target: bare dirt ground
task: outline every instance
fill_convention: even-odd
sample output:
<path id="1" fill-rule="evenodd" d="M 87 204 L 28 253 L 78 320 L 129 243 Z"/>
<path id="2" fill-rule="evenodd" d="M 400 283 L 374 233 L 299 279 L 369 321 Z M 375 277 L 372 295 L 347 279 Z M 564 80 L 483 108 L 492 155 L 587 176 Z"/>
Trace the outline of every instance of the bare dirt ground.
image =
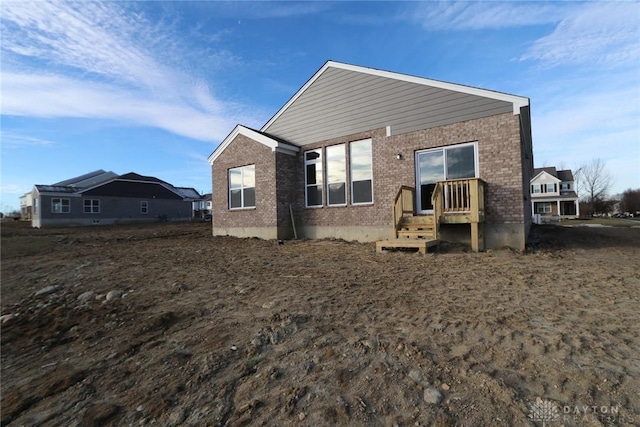
<path id="1" fill-rule="evenodd" d="M 543 226 L 533 230 L 534 247 L 525 253 L 509 250 L 469 253 L 464 247 L 444 244 L 433 254 L 421 255 L 408 252 L 375 253 L 374 245 L 336 241 L 272 241 L 211 237 L 209 223 L 192 223 L 72 229 L 34 230 L 23 224 L 2 223 L 1 423 L 12 426 L 182 425 L 191 426 L 288 425 L 445 426 L 625 426 L 640 425 L 640 229 Z"/>

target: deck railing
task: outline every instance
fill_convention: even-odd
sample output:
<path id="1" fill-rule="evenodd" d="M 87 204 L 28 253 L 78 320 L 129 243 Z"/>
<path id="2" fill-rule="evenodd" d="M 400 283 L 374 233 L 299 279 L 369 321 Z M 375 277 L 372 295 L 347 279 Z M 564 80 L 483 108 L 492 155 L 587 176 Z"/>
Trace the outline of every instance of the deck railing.
<path id="1" fill-rule="evenodd" d="M 405 214 L 414 215 L 415 211 L 415 188 L 407 186 L 401 186 L 394 200 L 393 209 L 393 218 L 395 230 L 398 230 L 402 218 Z"/>
<path id="2" fill-rule="evenodd" d="M 482 222 L 484 219 L 484 191 L 485 185 L 484 181 L 478 178 L 472 178 L 468 179 L 461 179 L 442 181 L 437 183 L 432 197 L 432 201 L 436 217 L 459 214 L 464 214 L 468 222 Z"/>

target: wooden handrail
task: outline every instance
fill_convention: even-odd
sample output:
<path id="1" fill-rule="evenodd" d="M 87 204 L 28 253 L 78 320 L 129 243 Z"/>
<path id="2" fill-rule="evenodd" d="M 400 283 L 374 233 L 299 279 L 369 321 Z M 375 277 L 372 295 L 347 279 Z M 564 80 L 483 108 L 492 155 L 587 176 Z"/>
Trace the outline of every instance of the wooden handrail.
<path id="1" fill-rule="evenodd" d="M 403 185 L 400 188 L 394 199 L 393 208 L 393 218 L 394 228 L 396 232 L 396 237 L 402 218 L 405 214 L 409 214 L 413 215 L 415 212 L 415 188 Z"/>
<path id="2" fill-rule="evenodd" d="M 432 196 L 432 203 L 434 207 L 434 213 L 438 219 L 443 214 L 469 213 L 474 222 L 478 222 L 484 214 L 484 192 L 485 182 L 478 178 L 467 178 L 442 181 L 437 183 Z"/>

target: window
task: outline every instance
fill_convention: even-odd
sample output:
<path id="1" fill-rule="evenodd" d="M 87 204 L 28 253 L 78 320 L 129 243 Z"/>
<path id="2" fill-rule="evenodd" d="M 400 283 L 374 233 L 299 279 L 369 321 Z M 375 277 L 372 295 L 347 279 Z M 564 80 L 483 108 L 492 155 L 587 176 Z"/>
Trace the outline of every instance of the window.
<path id="1" fill-rule="evenodd" d="M 420 213 L 427 213 L 433 210 L 432 197 L 438 181 L 478 177 L 477 159 L 476 150 L 477 150 L 476 143 L 467 143 L 458 145 L 422 151 L 417 153 L 416 160 L 416 169 L 417 173 L 416 182 L 418 183 L 417 192 L 417 208 Z M 450 198 L 453 193 L 448 193 L 445 196 L 445 206 L 450 202 Z"/>
<path id="2" fill-rule="evenodd" d="M 148 214 L 148 202 L 146 201 L 141 201 L 140 204 L 140 213 L 143 214 Z"/>
<path id="3" fill-rule="evenodd" d="M 322 150 L 320 149 L 305 152 L 305 193 L 306 207 L 322 206 L 322 184 L 323 180 L 322 161 Z"/>
<path id="4" fill-rule="evenodd" d="M 358 204 L 373 203 L 372 170 L 372 148 L 371 139 L 354 142 L 350 143 L 350 161 L 351 183 L 351 204 Z"/>
<path id="5" fill-rule="evenodd" d="M 100 212 L 100 200 L 94 199 L 85 199 L 83 202 L 83 212 L 86 214 L 99 214 Z"/>
<path id="6" fill-rule="evenodd" d="M 546 183 L 546 191 L 547 193 L 556 192 L 555 186 L 556 185 L 552 183 L 548 183 L 547 185 Z"/>
<path id="7" fill-rule="evenodd" d="M 345 143 L 339 145 L 331 146 L 326 148 L 326 163 L 327 185 L 327 205 L 346 205 L 346 156 Z"/>
<path id="8" fill-rule="evenodd" d="M 255 207 L 255 165 L 246 166 L 237 168 L 229 169 L 229 209 L 235 209 L 251 208 Z"/>
<path id="9" fill-rule="evenodd" d="M 569 182 L 564 182 L 562 183 L 561 184 L 560 189 L 564 191 L 567 190 L 565 191 L 571 190 L 571 186 Z"/>
<path id="10" fill-rule="evenodd" d="M 537 203 L 537 213 L 551 213 L 552 211 L 551 203 Z"/>
<path id="11" fill-rule="evenodd" d="M 52 213 L 70 213 L 70 201 L 69 199 L 57 198 L 53 198 L 52 201 Z"/>
<path id="12" fill-rule="evenodd" d="M 541 192 L 541 185 L 539 184 L 533 184 L 532 187 L 532 192 L 535 194 L 540 194 Z"/>

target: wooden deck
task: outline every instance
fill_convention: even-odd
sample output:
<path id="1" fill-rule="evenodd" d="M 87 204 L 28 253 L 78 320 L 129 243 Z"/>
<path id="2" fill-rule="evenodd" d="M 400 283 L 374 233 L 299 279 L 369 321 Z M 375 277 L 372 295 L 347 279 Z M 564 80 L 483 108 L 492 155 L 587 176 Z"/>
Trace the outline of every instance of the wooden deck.
<path id="1" fill-rule="evenodd" d="M 406 186 L 401 186 L 394 200 L 393 207 L 393 222 L 396 239 L 381 241 L 377 242 L 376 249 L 380 254 L 384 249 L 397 248 L 417 248 L 420 253 L 427 253 L 428 248 L 439 244 L 439 232 L 440 224 L 470 224 L 471 230 L 471 249 L 476 252 L 484 249 L 484 191 L 485 183 L 481 179 L 471 178 L 442 181 L 437 182 L 432 196 L 433 214 L 429 215 L 416 215 L 415 200 L 415 188 Z"/>
<path id="2" fill-rule="evenodd" d="M 427 253 L 429 247 L 435 246 L 439 244 L 439 240 L 435 239 L 415 239 L 399 238 L 397 239 L 381 241 L 376 242 L 376 252 L 381 253 L 386 249 L 409 248 L 417 248 L 419 253 L 423 254 Z"/>

